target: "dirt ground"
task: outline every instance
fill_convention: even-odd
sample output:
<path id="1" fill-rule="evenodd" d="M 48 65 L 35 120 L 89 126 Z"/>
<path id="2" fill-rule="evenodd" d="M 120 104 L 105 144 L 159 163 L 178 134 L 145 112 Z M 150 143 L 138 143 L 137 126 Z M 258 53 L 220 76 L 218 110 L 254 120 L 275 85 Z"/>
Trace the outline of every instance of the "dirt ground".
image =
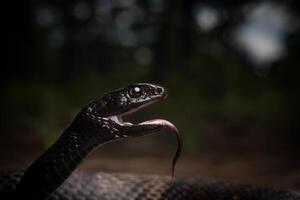
<path id="1" fill-rule="evenodd" d="M 213 151 L 205 150 L 196 152 L 184 151 L 178 162 L 176 169 L 176 176 L 197 177 L 205 179 L 224 180 L 236 181 L 251 184 L 300 190 L 300 173 L 298 155 L 289 154 L 286 152 L 279 153 L 253 152 L 248 152 L 232 153 L 234 150 L 226 151 L 217 148 Z M 155 142 L 156 138 L 151 137 L 147 138 L 137 139 L 105 145 L 94 152 L 83 161 L 79 168 L 86 170 L 125 173 L 146 174 L 158 174 L 170 176 L 171 172 L 171 160 L 175 149 L 174 144 L 167 144 Z M 0 169 L 13 169 L 24 168 L 27 166 L 43 152 L 42 147 L 39 142 L 34 139 L 27 138 L 22 140 L 9 140 L 10 142 L 1 140 L 0 163 Z"/>

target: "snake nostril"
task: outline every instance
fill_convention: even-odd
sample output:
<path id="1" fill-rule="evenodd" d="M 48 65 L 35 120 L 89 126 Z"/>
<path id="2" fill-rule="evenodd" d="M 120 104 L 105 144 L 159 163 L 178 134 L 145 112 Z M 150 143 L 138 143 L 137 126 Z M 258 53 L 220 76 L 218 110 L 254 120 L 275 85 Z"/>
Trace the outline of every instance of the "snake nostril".
<path id="1" fill-rule="evenodd" d="M 162 94 L 163 92 L 163 88 L 159 87 L 157 88 L 156 89 L 156 93 L 158 94 Z"/>

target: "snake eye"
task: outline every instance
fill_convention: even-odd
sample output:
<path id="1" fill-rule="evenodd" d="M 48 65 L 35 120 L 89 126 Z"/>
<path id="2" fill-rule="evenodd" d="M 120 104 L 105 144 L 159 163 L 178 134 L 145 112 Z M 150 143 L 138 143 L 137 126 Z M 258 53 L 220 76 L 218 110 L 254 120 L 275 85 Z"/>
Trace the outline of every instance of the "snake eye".
<path id="1" fill-rule="evenodd" d="M 129 96 L 133 98 L 137 98 L 141 96 L 143 93 L 142 89 L 139 87 L 136 86 L 130 89 L 129 90 Z"/>

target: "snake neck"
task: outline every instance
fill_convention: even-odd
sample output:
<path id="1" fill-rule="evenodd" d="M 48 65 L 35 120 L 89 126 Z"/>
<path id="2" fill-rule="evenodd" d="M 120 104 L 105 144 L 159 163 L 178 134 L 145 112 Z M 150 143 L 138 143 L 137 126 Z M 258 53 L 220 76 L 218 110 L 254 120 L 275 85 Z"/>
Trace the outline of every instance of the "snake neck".
<path id="1" fill-rule="evenodd" d="M 67 128 L 57 141 L 28 168 L 17 187 L 15 194 L 18 198 L 16 199 L 21 199 L 20 197 L 27 199 L 36 199 L 40 200 L 45 199 L 61 185 L 69 176 L 86 156 L 94 149 L 101 144 L 106 142 L 110 139 L 109 134 L 105 133 L 104 129 L 99 128 L 97 132 L 90 128 L 91 127 L 99 126 L 100 119 L 96 120 L 98 123 L 91 124 L 91 119 L 85 120 L 86 117 L 79 114 L 69 128 Z M 78 125 L 77 121 L 80 121 L 80 126 Z M 98 132 L 102 130 L 102 134 Z M 92 115 L 87 117 L 93 117 Z"/>

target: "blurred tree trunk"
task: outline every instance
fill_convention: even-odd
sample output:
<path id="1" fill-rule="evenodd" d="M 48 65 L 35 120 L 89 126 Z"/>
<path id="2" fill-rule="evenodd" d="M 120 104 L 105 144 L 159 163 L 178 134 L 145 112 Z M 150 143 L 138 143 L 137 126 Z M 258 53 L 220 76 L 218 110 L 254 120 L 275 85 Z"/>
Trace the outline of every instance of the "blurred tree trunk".
<path id="1" fill-rule="evenodd" d="M 152 79 L 159 82 L 163 80 L 165 76 L 169 73 L 166 69 L 170 69 L 170 65 L 173 70 L 183 69 L 188 66 L 186 66 L 189 59 L 194 46 L 193 43 L 194 39 L 193 34 L 193 6 L 195 2 L 194 0 L 168 0 L 166 8 L 161 17 L 161 21 L 160 30 L 158 33 L 157 39 L 153 47 L 154 54 L 153 65 L 151 76 L 151 80 Z"/>
<path id="2" fill-rule="evenodd" d="M 29 0 L 24 0 L 22 1 L 6 1 L 2 5 L 2 19 L 5 20 L 1 30 L 4 35 L 2 38 L 2 51 L 4 54 L 1 66 L 3 73 L 1 73 L 1 81 L 5 83 L 5 80 L 15 79 L 20 80 L 27 80 L 32 78 L 32 73 L 36 71 L 37 66 L 35 62 L 38 57 L 35 50 L 36 42 L 34 26 L 33 20 L 34 20 L 32 8 L 33 3 Z M 36 57 L 33 59 L 32 57 Z"/>

